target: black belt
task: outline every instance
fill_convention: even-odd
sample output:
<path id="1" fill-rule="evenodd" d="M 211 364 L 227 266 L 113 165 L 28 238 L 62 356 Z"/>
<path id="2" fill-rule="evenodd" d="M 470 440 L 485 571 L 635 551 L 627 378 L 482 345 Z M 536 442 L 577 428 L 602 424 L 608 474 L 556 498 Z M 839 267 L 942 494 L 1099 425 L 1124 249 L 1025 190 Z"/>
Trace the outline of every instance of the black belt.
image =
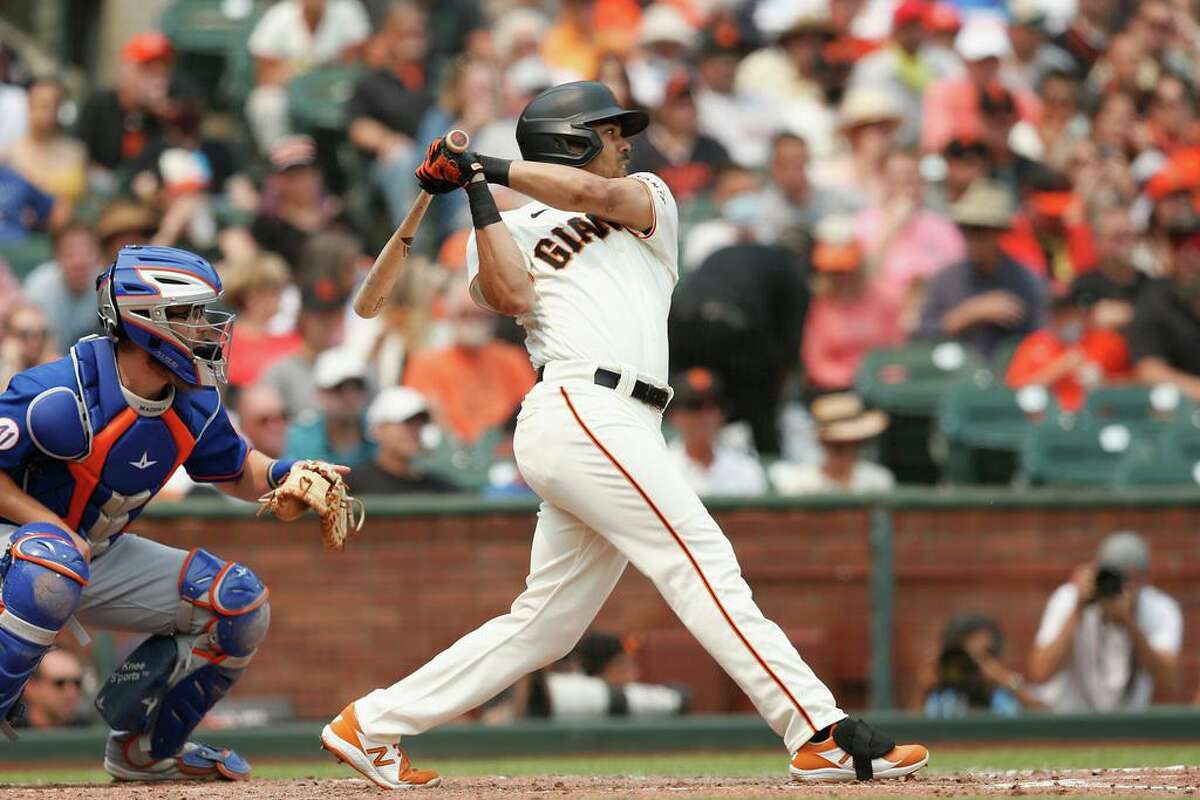
<path id="1" fill-rule="evenodd" d="M 667 407 L 670 399 L 670 394 L 668 390 L 654 386 L 638 379 L 634 385 L 630 396 L 661 411 Z M 616 390 L 621 378 L 619 373 L 599 367 L 594 374 L 594 381 L 596 385 Z M 537 381 L 543 380 L 545 368 L 544 366 L 537 369 Z"/>

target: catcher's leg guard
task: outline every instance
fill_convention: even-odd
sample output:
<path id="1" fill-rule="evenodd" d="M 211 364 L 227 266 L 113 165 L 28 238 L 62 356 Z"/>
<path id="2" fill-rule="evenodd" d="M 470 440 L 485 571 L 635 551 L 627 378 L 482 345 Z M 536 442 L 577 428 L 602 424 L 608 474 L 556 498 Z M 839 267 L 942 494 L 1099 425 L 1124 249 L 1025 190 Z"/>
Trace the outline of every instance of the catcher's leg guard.
<path id="1" fill-rule="evenodd" d="M 32 523 L 13 530 L 10 547 L 0 562 L 0 575 L 4 581 L 0 589 L 4 609 L 0 614 L 0 720 L 6 719 L 28 679 L 74 611 L 83 588 L 90 579 L 89 566 L 67 533 L 48 523 Z"/>
<path id="2" fill-rule="evenodd" d="M 195 747 L 185 748 L 189 736 L 204 716 L 240 676 L 266 634 L 270 617 L 267 588 L 251 570 L 235 562 L 226 562 L 199 548 L 189 554 L 180 573 L 180 595 L 184 604 L 210 611 L 214 615 L 200 635 L 154 636 L 144 641 L 113 674 L 95 701 L 104 719 L 112 726 L 118 751 L 112 754 L 115 767 L 110 773 L 141 779 L 159 776 L 157 761 L 175 759 L 161 777 L 204 777 L 216 773 L 230 778 L 248 775 L 249 765 L 229 751 L 195 752 Z M 188 761 L 199 758 L 210 766 L 208 772 Z"/>

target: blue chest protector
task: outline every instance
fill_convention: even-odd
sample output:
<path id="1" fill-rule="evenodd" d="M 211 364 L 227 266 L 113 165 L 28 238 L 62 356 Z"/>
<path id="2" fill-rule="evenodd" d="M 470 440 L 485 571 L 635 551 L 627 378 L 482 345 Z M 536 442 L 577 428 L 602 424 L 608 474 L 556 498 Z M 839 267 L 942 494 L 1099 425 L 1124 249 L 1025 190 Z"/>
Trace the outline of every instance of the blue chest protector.
<path id="1" fill-rule="evenodd" d="M 6 449 L 0 442 L 0 465 L 28 492 L 92 541 L 97 555 L 131 523 L 181 464 L 196 481 L 209 482 L 237 479 L 249 449 L 232 427 L 214 388 L 178 391 L 164 401 L 145 401 L 125 391 L 119 381 L 112 341 L 101 337 L 89 337 L 76 344 L 67 358 L 18 374 L 0 399 L 0 435 L 10 428 L 16 441 Z"/>

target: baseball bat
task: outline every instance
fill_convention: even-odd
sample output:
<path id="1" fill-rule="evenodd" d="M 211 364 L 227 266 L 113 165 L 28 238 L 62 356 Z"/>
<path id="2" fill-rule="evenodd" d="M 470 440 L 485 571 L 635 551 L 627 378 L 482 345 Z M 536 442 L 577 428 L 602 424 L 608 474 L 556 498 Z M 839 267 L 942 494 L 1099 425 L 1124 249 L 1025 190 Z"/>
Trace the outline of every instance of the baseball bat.
<path id="1" fill-rule="evenodd" d="M 374 318 L 379 312 L 385 299 L 391 292 L 395 284 L 400 270 L 406 261 L 415 235 L 433 196 L 421 189 L 407 215 L 382 249 L 356 294 L 353 305 L 355 311 L 361 318 Z M 466 150 L 470 145 L 469 135 L 464 131 L 456 129 L 449 132 L 445 138 L 447 148 L 453 152 L 460 153 Z"/>

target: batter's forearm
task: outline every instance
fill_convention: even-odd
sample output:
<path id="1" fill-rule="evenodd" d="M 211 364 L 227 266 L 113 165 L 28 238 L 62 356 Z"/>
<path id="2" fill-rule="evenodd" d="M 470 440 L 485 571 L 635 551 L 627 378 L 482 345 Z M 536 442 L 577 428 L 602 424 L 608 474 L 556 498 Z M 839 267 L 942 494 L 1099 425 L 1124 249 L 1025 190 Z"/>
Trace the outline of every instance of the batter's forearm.
<path id="1" fill-rule="evenodd" d="M 604 178 L 581 169 L 562 165 L 524 161 L 512 161 L 508 171 L 508 186 L 553 208 L 594 214 L 604 219 L 641 230 L 647 229 L 654 224 L 654 212 L 648 189 L 640 181 L 623 178 Z"/>
<path id="2" fill-rule="evenodd" d="M 476 243 L 480 267 L 476 281 L 486 303 L 497 312 L 517 317 L 532 309 L 534 301 L 533 285 L 524 258 L 507 226 L 501 221 L 476 230 Z"/>
<path id="3" fill-rule="evenodd" d="M 7 519 L 19 526 L 36 522 L 43 522 L 56 525 L 69 534 L 84 557 L 90 561 L 90 544 L 75 531 L 60 517 L 36 499 L 20 489 L 7 473 L 0 472 L 0 517 Z"/>

